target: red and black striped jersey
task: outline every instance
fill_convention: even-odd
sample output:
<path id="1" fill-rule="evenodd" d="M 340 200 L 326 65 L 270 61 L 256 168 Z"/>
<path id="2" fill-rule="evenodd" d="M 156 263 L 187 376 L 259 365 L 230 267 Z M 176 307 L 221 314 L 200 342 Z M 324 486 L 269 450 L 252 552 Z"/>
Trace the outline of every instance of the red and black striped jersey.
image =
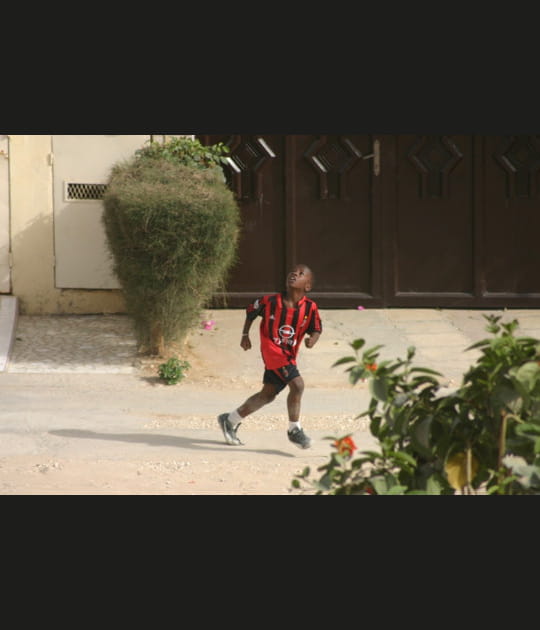
<path id="1" fill-rule="evenodd" d="M 257 299 L 246 307 L 246 317 L 252 321 L 258 316 L 262 317 L 260 328 L 261 352 L 266 369 L 277 369 L 290 363 L 295 364 L 301 342 L 306 333 L 322 332 L 322 324 L 316 303 L 304 296 L 295 308 L 287 308 L 283 302 L 284 294 L 279 293 L 264 296 Z"/>

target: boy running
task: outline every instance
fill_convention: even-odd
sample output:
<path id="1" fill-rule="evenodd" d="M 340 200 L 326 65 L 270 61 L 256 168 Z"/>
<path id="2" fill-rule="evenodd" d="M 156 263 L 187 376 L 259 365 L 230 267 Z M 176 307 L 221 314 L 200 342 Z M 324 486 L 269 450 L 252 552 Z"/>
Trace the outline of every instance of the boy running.
<path id="1" fill-rule="evenodd" d="M 262 319 L 260 326 L 260 347 L 265 369 L 261 391 L 248 398 L 240 407 L 231 413 L 220 414 L 218 420 L 227 443 L 233 445 L 242 445 L 236 433 L 243 419 L 267 404 L 271 403 L 285 387 L 289 387 L 287 402 L 289 420 L 288 439 L 301 449 L 308 449 L 311 445 L 311 440 L 303 431 L 300 421 L 301 400 L 304 389 L 304 382 L 297 368 L 296 360 L 301 342 L 306 334 L 305 344 L 307 348 L 313 348 L 322 333 L 322 325 L 316 303 L 305 296 L 313 287 L 313 274 L 305 264 L 297 264 L 287 275 L 285 292 L 263 296 L 247 306 L 244 326 L 240 345 L 247 352 L 252 346 L 249 336 L 249 331 L 253 322 L 259 315 Z"/>

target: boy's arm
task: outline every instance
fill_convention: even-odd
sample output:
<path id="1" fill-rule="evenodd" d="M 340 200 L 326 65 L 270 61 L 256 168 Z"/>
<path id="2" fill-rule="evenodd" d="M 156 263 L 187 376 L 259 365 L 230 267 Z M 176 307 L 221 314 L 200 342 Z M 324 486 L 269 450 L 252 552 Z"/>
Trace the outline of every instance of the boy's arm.
<path id="1" fill-rule="evenodd" d="M 262 316 L 265 306 L 265 296 L 259 298 L 247 306 L 246 311 L 246 318 L 244 323 L 240 345 L 245 350 L 249 350 L 252 346 L 249 337 L 249 331 L 253 322 L 258 316 Z"/>
<path id="2" fill-rule="evenodd" d="M 305 344 L 307 348 L 313 348 L 313 347 L 317 342 L 321 334 L 321 332 L 313 332 L 313 333 L 305 338 Z"/>
<path id="3" fill-rule="evenodd" d="M 307 348 L 312 348 L 318 342 L 319 338 L 322 333 L 322 325 L 320 316 L 317 308 L 315 304 L 312 313 L 312 318 L 309 326 L 307 331 L 307 335 L 308 335 L 305 339 L 305 344 Z"/>
<path id="4" fill-rule="evenodd" d="M 251 349 L 252 345 L 249 336 L 249 331 L 253 322 L 253 319 L 246 317 L 243 328 L 241 340 L 240 344 L 243 349 L 247 350 Z"/>

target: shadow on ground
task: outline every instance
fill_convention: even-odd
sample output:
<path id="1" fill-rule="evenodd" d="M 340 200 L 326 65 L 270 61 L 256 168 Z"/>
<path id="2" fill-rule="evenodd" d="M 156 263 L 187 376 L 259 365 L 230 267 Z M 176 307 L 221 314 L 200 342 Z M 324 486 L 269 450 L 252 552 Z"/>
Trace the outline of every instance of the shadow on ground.
<path id="1" fill-rule="evenodd" d="M 238 448 L 215 440 L 199 439 L 195 439 L 177 436 L 163 435 L 119 434 L 100 433 L 86 430 L 65 429 L 50 431 L 49 434 L 58 437 L 84 439 L 118 441 L 132 443 L 139 443 L 157 447 L 171 447 L 189 449 L 222 451 L 225 449 L 234 450 L 238 452 L 253 452 L 261 454 L 282 456 L 294 458 L 294 455 L 286 452 L 270 449 L 250 449 L 243 447 Z"/>

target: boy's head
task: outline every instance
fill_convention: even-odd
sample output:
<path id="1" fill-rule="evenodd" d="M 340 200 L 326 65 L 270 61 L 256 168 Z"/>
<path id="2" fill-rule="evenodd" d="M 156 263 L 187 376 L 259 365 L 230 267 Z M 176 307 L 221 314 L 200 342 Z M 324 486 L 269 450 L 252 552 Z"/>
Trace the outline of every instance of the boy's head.
<path id="1" fill-rule="evenodd" d="M 288 272 L 286 281 L 287 283 L 287 288 L 296 289 L 300 289 L 307 293 L 312 289 L 314 282 L 313 273 L 307 265 L 303 264 L 297 264 L 292 266 L 292 269 Z"/>

